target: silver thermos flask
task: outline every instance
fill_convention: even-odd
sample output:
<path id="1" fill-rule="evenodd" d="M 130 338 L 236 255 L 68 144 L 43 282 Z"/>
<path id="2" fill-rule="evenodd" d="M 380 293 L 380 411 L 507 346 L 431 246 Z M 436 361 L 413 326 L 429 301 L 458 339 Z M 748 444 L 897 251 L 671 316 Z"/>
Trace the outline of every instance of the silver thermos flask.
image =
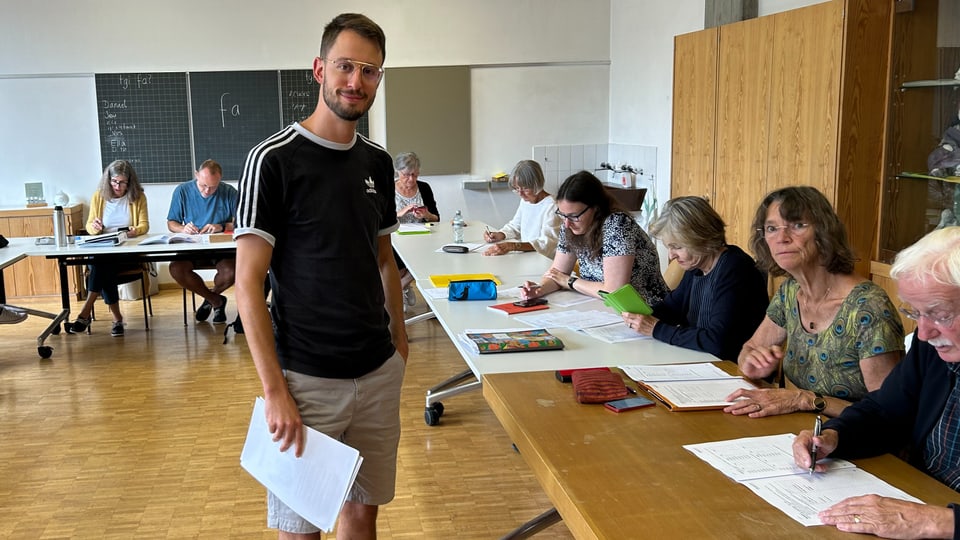
<path id="1" fill-rule="evenodd" d="M 53 214 L 54 236 L 57 246 L 64 247 L 67 245 L 66 231 L 65 216 L 62 206 L 55 206 Z"/>

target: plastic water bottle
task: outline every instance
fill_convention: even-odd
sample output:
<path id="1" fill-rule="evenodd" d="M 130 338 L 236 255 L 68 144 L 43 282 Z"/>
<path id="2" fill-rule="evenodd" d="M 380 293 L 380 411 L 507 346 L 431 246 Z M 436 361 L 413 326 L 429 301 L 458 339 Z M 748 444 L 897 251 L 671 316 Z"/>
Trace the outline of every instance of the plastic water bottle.
<path id="1" fill-rule="evenodd" d="M 56 245 L 60 247 L 64 247 L 67 246 L 65 216 L 62 206 L 55 206 L 53 213 L 53 226 Z"/>
<path id="2" fill-rule="evenodd" d="M 464 243 L 464 231 L 465 223 L 462 217 L 461 211 L 459 209 L 455 215 L 452 222 L 453 226 L 453 231 L 454 243 Z"/>

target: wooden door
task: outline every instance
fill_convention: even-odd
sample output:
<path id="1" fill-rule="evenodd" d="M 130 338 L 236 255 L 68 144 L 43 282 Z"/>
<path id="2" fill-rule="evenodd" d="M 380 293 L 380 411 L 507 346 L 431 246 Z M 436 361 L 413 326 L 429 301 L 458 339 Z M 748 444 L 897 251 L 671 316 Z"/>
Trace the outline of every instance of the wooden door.
<path id="1" fill-rule="evenodd" d="M 717 121 L 716 196 L 712 204 L 727 223 L 727 241 L 749 251 L 749 241 L 753 233 L 751 225 L 755 211 L 765 192 L 767 169 L 767 143 L 769 136 L 770 79 L 772 51 L 769 45 L 774 32 L 773 19 L 765 17 L 722 26 L 719 41 L 719 60 L 717 100 Z"/>
<path id="2" fill-rule="evenodd" d="M 671 175 L 671 197 L 686 195 L 699 195 L 714 200 L 714 188 L 717 66 L 717 43 L 719 32 L 718 27 L 675 37 L 673 100 L 673 123 Z"/>

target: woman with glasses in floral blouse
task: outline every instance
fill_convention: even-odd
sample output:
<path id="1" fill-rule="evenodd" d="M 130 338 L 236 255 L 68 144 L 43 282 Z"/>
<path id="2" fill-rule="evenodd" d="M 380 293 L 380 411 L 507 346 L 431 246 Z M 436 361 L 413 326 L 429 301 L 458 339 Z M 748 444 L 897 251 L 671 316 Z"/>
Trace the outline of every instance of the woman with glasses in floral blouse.
<path id="1" fill-rule="evenodd" d="M 556 215 L 562 219 L 556 254 L 552 264 L 539 283 L 528 281 L 521 288 L 521 296 L 526 299 L 543 296 L 557 290 L 566 289 L 599 298 L 599 291 L 614 291 L 629 282 L 649 304 L 659 303 L 668 291 L 661 274 L 657 250 L 649 237 L 631 216 L 619 207 L 596 177 L 587 171 L 580 171 L 565 180 L 558 191 Z M 578 276 L 572 272 L 579 263 Z"/>

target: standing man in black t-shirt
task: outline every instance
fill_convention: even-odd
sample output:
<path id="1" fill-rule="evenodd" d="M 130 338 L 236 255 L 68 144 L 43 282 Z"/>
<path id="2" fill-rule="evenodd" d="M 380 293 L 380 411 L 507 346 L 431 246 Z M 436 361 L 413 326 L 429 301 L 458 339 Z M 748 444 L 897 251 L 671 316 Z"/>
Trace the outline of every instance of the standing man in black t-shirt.
<path id="1" fill-rule="evenodd" d="M 394 497 L 397 449 L 400 433 L 399 410 L 400 390 L 408 348 L 404 325 L 399 274 L 391 250 L 390 233 L 397 229 L 392 161 L 387 151 L 356 133 L 356 122 L 371 106 L 384 71 L 385 39 L 380 27 L 363 15 L 342 14 L 326 25 L 312 71 L 322 90 L 314 113 L 300 124 L 294 123 L 250 150 L 241 180 L 237 227 L 236 297 L 248 344 L 263 385 L 268 427 L 283 452 L 292 446 L 299 457 L 303 451 L 305 424 L 357 448 L 365 460 L 337 523 L 338 538 L 375 538 L 378 507 Z M 280 529 L 279 538 L 319 538 L 319 530 L 268 493 L 268 525 Z M 273 297 L 269 314 L 262 287 L 269 268 Z"/>

